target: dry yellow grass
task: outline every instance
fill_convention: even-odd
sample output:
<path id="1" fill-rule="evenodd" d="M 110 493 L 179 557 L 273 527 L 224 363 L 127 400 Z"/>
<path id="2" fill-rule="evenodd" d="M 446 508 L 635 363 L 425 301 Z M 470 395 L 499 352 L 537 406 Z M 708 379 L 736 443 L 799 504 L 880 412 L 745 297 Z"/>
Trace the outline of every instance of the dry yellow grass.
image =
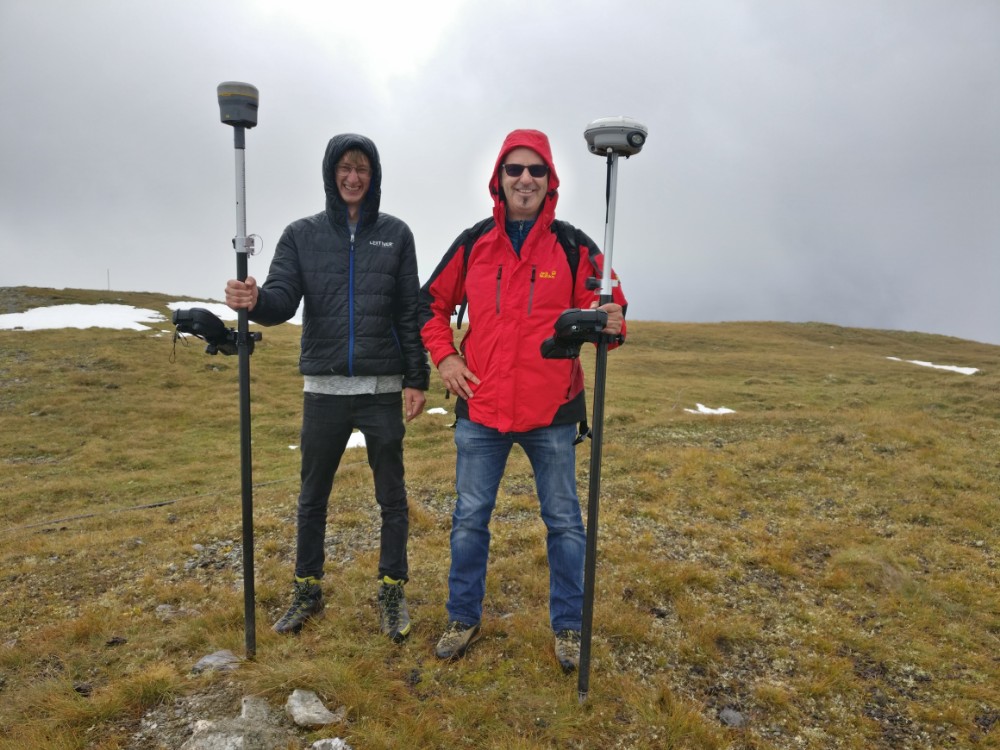
<path id="1" fill-rule="evenodd" d="M 1000 745 L 1000 589 L 998 582 L 1000 451 L 1000 347 L 926 334 L 779 323 L 676 324 L 635 321 L 628 345 L 610 355 L 591 693 L 579 706 L 575 678 L 560 675 L 551 652 L 544 542 L 527 461 L 515 452 L 498 503 L 482 640 L 457 664 L 441 664 L 432 655 L 444 615 L 454 463 L 450 417 L 426 414 L 408 427 L 407 477 L 412 506 L 410 607 L 415 631 L 402 647 L 383 641 L 376 628 L 377 513 L 364 454 L 348 453 L 334 487 L 328 540 L 327 615 L 297 638 L 278 638 L 267 627 L 286 603 L 293 556 L 301 382 L 295 370 L 298 328 L 267 329 L 252 360 L 258 653 L 232 676 L 188 674 L 199 657 L 223 648 L 244 652 L 236 359 L 206 356 L 196 339 L 172 351 L 170 336 L 128 331 L 0 331 L 0 577 L 0 747 L 125 748 L 144 711 L 175 696 L 226 690 L 265 695 L 277 706 L 296 686 L 314 690 L 331 705 L 347 705 L 348 722 L 326 732 L 343 736 L 357 749 L 403 747 L 982 748 Z M 167 312 L 161 295 L 19 289 L 0 292 L 7 309 L 62 302 L 118 301 Z M 980 367 L 971 377 L 888 359 Z M 726 727 L 718 717 L 728 707 L 745 717 L 744 728 Z M 579 449 L 581 497 L 586 498 L 589 452 Z M 736 410 L 719 416 L 688 413 L 698 403 Z M 427 404 L 452 409 L 435 379 Z"/>

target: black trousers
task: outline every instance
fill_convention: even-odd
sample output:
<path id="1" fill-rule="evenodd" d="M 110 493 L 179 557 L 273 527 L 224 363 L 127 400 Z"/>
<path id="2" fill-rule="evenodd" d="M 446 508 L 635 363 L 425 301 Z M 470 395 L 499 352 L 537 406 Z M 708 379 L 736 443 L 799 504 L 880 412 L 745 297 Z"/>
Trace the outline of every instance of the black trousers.
<path id="1" fill-rule="evenodd" d="M 381 509 L 381 543 L 378 575 L 407 581 L 408 504 L 405 486 L 402 443 L 405 431 L 402 415 L 402 394 L 398 392 L 372 395 L 336 396 L 305 392 L 304 396 L 303 419 L 301 434 L 301 488 L 298 502 L 296 576 L 322 577 L 325 558 L 324 544 L 328 505 L 335 475 L 353 428 L 358 429 L 365 437 L 368 461 L 373 474 L 376 499 Z"/>

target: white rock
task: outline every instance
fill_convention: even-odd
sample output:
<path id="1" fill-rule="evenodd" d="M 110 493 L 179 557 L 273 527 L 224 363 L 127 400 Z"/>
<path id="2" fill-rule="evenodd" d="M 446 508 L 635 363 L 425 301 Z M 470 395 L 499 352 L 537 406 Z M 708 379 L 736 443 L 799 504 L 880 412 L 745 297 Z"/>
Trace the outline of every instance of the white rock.
<path id="1" fill-rule="evenodd" d="M 242 735 L 222 726 L 222 722 L 217 722 L 205 720 L 199 720 L 195 722 L 193 733 L 190 739 L 181 746 L 181 750 L 244 750 L 245 746 L 244 739 Z"/>
<path id="2" fill-rule="evenodd" d="M 351 746 L 343 740 L 339 738 L 334 738 L 332 739 L 324 739 L 316 741 L 311 747 L 312 750 L 352 750 Z"/>
<path id="3" fill-rule="evenodd" d="M 271 710 L 270 706 L 264 698 L 257 696 L 246 696 L 242 698 L 241 717 L 242 719 L 249 722 L 268 723 L 272 721 Z"/>
<path id="4" fill-rule="evenodd" d="M 322 726 L 343 721 L 346 715 L 346 708 L 342 707 L 336 714 L 329 711 L 315 693 L 311 691 L 295 689 L 286 702 L 285 710 L 297 726 L 310 727 Z"/>

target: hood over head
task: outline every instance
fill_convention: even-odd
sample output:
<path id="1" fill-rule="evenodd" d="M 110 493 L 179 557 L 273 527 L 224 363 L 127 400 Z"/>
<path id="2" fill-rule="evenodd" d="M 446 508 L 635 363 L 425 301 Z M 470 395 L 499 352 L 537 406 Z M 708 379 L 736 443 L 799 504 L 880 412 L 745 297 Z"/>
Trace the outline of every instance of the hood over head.
<path id="1" fill-rule="evenodd" d="M 346 133 L 333 136 L 327 146 L 322 164 L 322 170 L 326 199 L 326 212 L 334 224 L 347 225 L 347 207 L 340 195 L 336 182 L 336 165 L 345 152 L 356 148 L 366 154 L 370 162 L 372 171 L 369 189 L 361 207 L 360 223 L 367 225 L 376 221 L 380 205 L 382 170 L 378 151 L 373 141 L 365 136 L 351 133 Z"/>
<path id="2" fill-rule="evenodd" d="M 550 144 L 547 135 L 541 131 L 530 129 L 520 129 L 510 132 L 506 137 L 497 158 L 489 184 L 490 194 L 494 201 L 494 216 L 498 226 L 502 226 L 506 216 L 506 207 L 500 184 L 500 169 L 507 155 L 516 148 L 525 147 L 535 151 L 549 167 L 548 190 L 537 221 L 546 225 L 550 223 L 554 217 L 558 196 L 559 179 L 553 162 Z"/>

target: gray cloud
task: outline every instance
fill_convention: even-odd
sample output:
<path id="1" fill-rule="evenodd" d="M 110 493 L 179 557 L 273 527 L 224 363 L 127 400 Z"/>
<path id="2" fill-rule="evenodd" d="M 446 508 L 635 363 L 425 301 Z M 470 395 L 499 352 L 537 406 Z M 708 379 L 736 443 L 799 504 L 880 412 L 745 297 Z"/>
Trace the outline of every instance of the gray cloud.
<path id="1" fill-rule="evenodd" d="M 650 127 L 646 150 L 620 165 L 614 255 L 635 318 L 678 321 L 787 320 L 928 331 L 1000 344 L 1000 210 L 1000 6 L 990 0 L 851 0 L 835 3 L 751 0 L 633 2 L 625 10 L 598 2 L 463 4 L 454 16 L 427 7 L 428 22 L 443 32 L 434 51 L 392 77 L 384 73 L 389 58 L 400 53 L 401 20 L 384 11 L 336 43 L 264 3 L 8 0 L 0 9 L 0 247 L 3 285 L 111 287 L 217 298 L 236 265 L 229 241 L 235 231 L 232 133 L 219 122 L 214 87 L 223 80 L 248 80 L 261 91 L 260 125 L 246 136 L 248 229 L 263 236 L 265 251 L 250 261 L 252 273 L 262 278 L 279 233 L 289 221 L 323 207 L 319 162 L 330 134 L 353 129 L 375 138 L 384 160 L 383 209 L 407 219 L 415 233 L 424 277 L 460 230 L 490 212 L 485 183 L 505 132 L 534 126 L 550 133 L 562 182 L 559 214 L 603 242 L 605 161 L 587 153 L 581 133 L 589 120 L 607 115 L 631 115 Z"/>

